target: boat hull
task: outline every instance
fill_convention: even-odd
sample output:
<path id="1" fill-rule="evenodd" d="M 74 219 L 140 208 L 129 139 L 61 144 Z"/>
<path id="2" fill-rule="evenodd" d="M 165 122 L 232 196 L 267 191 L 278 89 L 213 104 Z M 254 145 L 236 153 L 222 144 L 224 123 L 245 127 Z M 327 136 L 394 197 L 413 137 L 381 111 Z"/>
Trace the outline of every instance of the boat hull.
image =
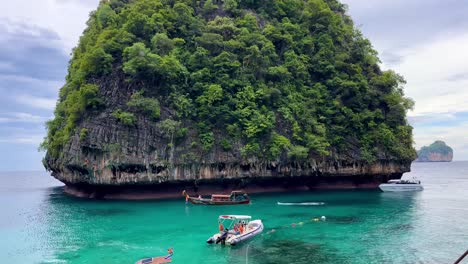
<path id="1" fill-rule="evenodd" d="M 134 264 L 154 264 L 171 263 L 172 261 L 172 259 L 171 258 L 167 258 L 163 256 L 159 257 L 148 258 L 140 260 Z"/>
<path id="2" fill-rule="evenodd" d="M 249 204 L 250 202 L 250 200 L 237 201 L 214 201 L 210 199 L 197 198 L 193 198 L 191 197 L 187 199 L 193 204 L 202 205 L 232 205 Z"/>
<path id="3" fill-rule="evenodd" d="M 226 238 L 225 243 L 228 245 L 234 246 L 242 242 L 250 239 L 254 237 L 263 232 L 264 228 L 263 224 L 261 220 L 254 220 L 249 223 L 249 224 L 247 228 L 247 231 L 241 234 L 235 235 L 236 234 L 231 234 Z M 207 243 L 211 244 L 216 242 L 221 235 L 219 232 L 211 237 L 207 240 Z"/>
<path id="4" fill-rule="evenodd" d="M 387 192 L 402 192 L 417 191 L 421 191 L 424 189 L 422 185 L 418 184 L 380 184 L 379 187 L 382 191 Z"/>

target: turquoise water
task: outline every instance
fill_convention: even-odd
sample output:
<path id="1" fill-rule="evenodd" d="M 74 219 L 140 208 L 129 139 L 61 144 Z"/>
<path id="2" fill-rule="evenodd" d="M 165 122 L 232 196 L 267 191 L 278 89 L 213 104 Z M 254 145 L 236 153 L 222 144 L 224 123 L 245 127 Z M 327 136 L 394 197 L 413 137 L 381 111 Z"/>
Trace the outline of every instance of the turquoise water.
<path id="1" fill-rule="evenodd" d="M 413 163 L 413 172 L 404 177 L 417 176 L 424 183 L 425 191 L 417 193 L 382 193 L 378 191 L 331 191 L 253 195 L 251 205 L 213 207 L 185 205 L 184 199 L 157 201 L 98 201 L 73 198 L 63 194 L 59 183 L 41 173 L 0 173 L 0 263 L 132 263 L 144 257 L 165 255 L 167 247 L 174 247 L 173 263 L 404 263 L 453 263 L 468 247 L 468 162 L 447 163 Z M 217 231 L 217 217 L 221 214 L 247 214 L 264 221 L 265 229 L 263 235 L 233 248 L 205 244 L 206 239 Z M 319 206 L 278 206 L 276 202 L 325 202 Z M 322 215 L 327 217 L 326 222 L 315 222 L 311 220 Z"/>

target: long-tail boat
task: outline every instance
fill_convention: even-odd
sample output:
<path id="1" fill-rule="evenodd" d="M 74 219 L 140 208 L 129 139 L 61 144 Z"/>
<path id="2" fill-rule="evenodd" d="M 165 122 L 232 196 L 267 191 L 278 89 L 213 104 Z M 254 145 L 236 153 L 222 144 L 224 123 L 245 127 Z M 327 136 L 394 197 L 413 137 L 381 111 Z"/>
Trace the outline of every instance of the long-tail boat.
<path id="1" fill-rule="evenodd" d="M 186 202 L 190 201 L 192 204 L 211 205 L 229 205 L 246 204 L 250 204 L 250 198 L 245 192 L 241 191 L 232 191 L 230 195 L 228 194 L 212 194 L 210 198 L 203 198 L 202 196 L 194 197 L 189 196 L 185 190 L 181 193 L 186 197 Z"/>

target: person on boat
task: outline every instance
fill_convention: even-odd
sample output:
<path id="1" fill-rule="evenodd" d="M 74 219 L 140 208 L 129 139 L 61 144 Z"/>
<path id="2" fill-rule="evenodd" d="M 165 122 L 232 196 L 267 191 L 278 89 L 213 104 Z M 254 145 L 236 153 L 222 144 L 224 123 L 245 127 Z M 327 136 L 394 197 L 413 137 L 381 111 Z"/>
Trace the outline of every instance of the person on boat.
<path id="1" fill-rule="evenodd" d="M 237 223 L 235 224 L 233 229 L 234 229 L 235 234 L 238 234 L 239 232 L 238 224 Z"/>
<path id="2" fill-rule="evenodd" d="M 167 260 L 170 260 L 172 257 L 173 253 L 173 249 L 171 248 L 170 248 L 166 251 L 168 251 L 168 255 L 163 259 Z"/>
<path id="3" fill-rule="evenodd" d="M 240 224 L 239 227 L 240 234 L 242 234 L 244 232 L 244 228 L 243 224 Z"/>
<path id="4" fill-rule="evenodd" d="M 230 230 L 227 228 L 222 232 L 221 232 L 220 236 L 215 240 L 216 244 L 221 243 L 223 245 L 224 245 L 227 238 L 230 233 L 229 234 Z"/>
<path id="5" fill-rule="evenodd" d="M 219 231 L 222 232 L 224 231 L 224 227 L 222 223 L 220 223 L 219 226 Z"/>

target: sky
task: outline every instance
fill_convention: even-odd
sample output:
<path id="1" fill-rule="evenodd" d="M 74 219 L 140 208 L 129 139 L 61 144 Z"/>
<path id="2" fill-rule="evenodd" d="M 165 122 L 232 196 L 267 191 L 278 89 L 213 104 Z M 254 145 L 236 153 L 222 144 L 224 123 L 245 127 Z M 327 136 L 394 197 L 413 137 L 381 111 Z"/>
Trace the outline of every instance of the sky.
<path id="1" fill-rule="evenodd" d="M 415 109 L 408 114 L 408 118 L 414 129 L 415 148 L 419 148 L 436 140 L 443 140 L 454 149 L 454 160 L 468 160 L 468 47 L 468 2 L 456 0 L 342 0 L 348 7 L 349 12 L 356 25 L 371 42 L 379 54 L 384 69 L 392 69 L 406 78 L 405 94 L 416 101 Z M 3 2 L 0 11 L 0 114 L 0 171 L 19 170 L 43 170 L 41 162 L 44 153 L 38 151 L 38 146 L 46 134 L 44 122 L 52 118 L 59 90 L 63 84 L 72 48 L 76 46 L 79 38 L 85 27 L 89 12 L 96 8 L 99 0 L 17 0 Z"/>

